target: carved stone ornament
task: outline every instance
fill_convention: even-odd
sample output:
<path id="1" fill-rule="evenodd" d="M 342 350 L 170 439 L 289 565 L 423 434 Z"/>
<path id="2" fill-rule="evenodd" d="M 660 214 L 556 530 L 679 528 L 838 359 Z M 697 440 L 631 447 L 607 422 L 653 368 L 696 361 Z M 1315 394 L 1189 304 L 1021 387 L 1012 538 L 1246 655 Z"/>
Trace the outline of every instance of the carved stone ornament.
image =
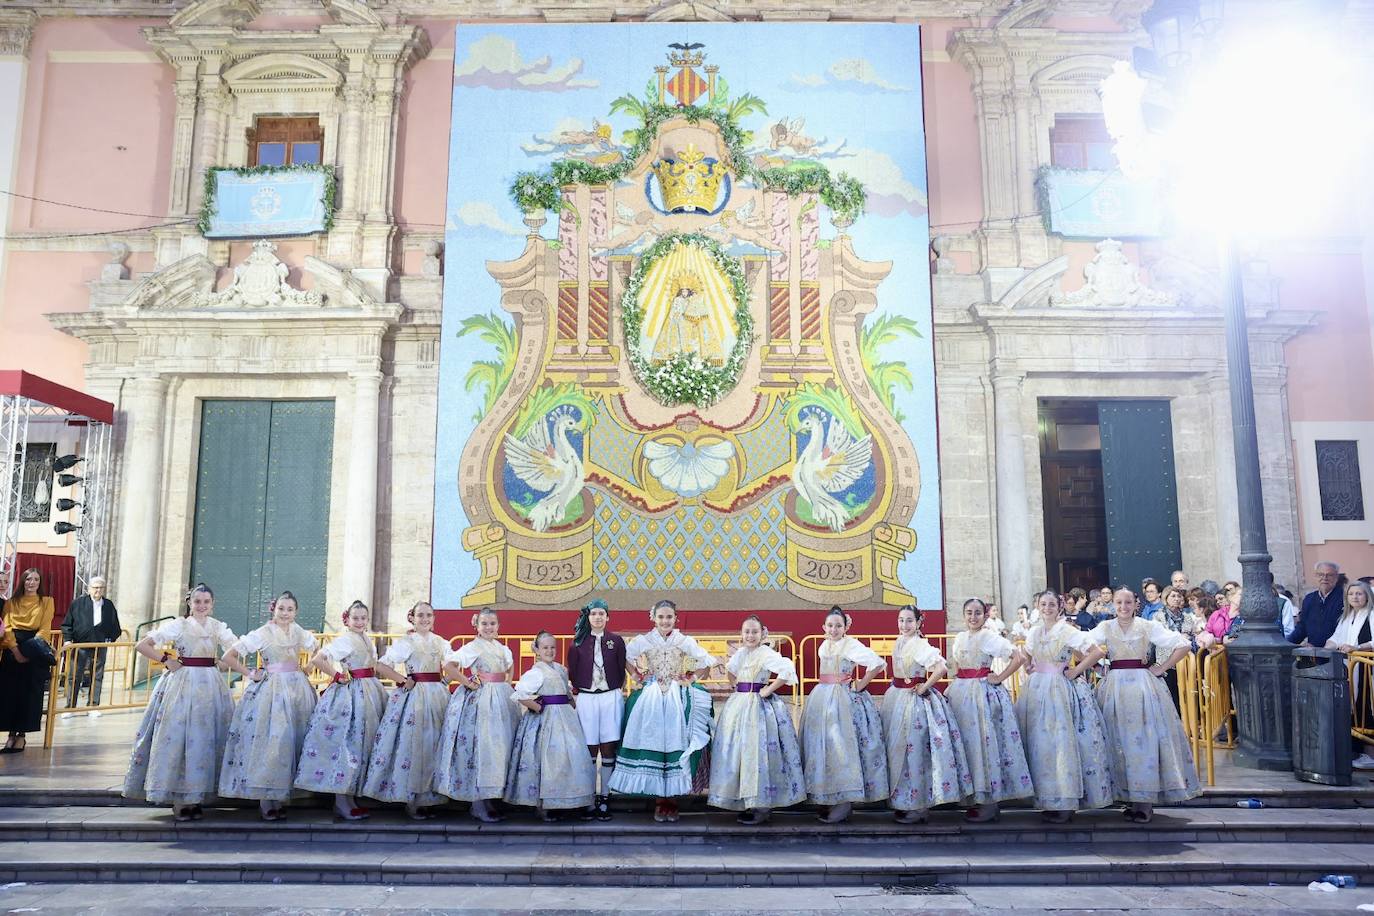
<path id="1" fill-rule="evenodd" d="M 1104 239 L 1095 245 L 1097 253 L 1094 259 L 1084 267 L 1085 286 L 1070 293 L 1054 293 L 1049 302 L 1054 306 L 1096 306 L 1110 308 L 1145 306 L 1177 306 L 1177 296 L 1148 288 L 1139 281 L 1138 268 L 1128 260 L 1122 251 L 1122 243 L 1114 239 Z"/>
<path id="2" fill-rule="evenodd" d="M 236 267 L 232 284 L 222 291 L 201 293 L 196 300 L 196 306 L 206 308 L 260 308 L 290 306 L 319 307 L 324 302 L 320 294 L 296 289 L 287 284 L 288 267 L 275 256 L 276 244 L 266 239 L 260 239 L 253 243 L 253 251 L 249 258 Z"/>

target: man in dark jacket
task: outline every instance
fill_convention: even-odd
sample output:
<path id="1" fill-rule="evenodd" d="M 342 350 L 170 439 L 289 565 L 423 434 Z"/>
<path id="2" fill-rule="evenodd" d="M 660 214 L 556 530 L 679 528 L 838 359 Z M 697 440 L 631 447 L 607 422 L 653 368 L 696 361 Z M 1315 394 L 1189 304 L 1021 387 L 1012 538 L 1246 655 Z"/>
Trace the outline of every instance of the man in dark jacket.
<path id="1" fill-rule="evenodd" d="M 105 597 L 106 583 L 104 578 L 97 576 L 90 580 L 87 594 L 77 597 L 69 607 L 61 627 L 65 643 L 105 643 L 115 641 L 121 635 L 121 627 L 114 603 Z M 75 670 L 69 672 L 66 696 L 66 708 L 74 708 L 83 681 L 89 672 L 88 706 L 100 705 L 101 685 L 104 672 L 106 649 L 77 649 Z"/>
<path id="2" fill-rule="evenodd" d="M 1335 562 L 1319 561 L 1313 566 L 1317 588 L 1303 597 L 1298 619 L 1287 638 L 1291 643 L 1300 645 L 1305 642 L 1313 647 L 1322 648 L 1333 634 L 1343 611 L 1345 589 L 1348 581 Z"/>

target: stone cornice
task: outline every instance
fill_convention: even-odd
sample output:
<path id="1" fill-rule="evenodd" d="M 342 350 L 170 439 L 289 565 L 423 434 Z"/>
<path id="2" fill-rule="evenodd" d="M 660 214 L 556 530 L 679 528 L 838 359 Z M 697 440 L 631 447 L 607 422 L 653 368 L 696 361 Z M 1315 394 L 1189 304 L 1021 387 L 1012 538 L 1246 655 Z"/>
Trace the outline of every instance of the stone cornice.
<path id="1" fill-rule="evenodd" d="M 0 55 L 27 57 L 34 26 L 38 17 L 32 9 L 6 9 L 0 12 Z"/>

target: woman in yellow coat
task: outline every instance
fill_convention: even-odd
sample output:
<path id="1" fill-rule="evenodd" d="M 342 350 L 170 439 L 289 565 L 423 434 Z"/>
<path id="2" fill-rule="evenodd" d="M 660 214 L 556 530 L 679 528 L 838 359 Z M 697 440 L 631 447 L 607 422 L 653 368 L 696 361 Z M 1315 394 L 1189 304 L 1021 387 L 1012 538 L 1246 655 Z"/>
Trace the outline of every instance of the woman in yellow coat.
<path id="1" fill-rule="evenodd" d="M 53 598 L 41 594 L 42 582 L 39 570 L 31 567 L 23 572 L 19 594 L 5 601 L 3 612 L 3 634 L 0 638 L 0 730 L 7 732 L 8 737 L 1 753 L 20 753 L 26 746 L 25 733 L 39 730 L 41 726 L 43 693 L 49 674 L 49 668 L 26 657 L 20 645 L 36 636 L 41 637 L 51 629 L 55 611 Z"/>

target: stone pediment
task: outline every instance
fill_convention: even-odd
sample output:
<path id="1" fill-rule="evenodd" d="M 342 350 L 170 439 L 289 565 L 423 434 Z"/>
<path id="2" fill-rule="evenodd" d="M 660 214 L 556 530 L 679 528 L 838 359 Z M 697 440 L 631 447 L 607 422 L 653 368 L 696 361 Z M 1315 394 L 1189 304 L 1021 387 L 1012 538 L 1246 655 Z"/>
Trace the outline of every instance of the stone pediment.
<path id="1" fill-rule="evenodd" d="M 258 0 L 195 0 L 170 18 L 168 25 L 173 29 L 187 28 L 220 27 L 238 28 L 248 25 L 261 14 L 262 8 Z M 383 19 L 362 0 L 316 0 L 318 7 L 338 25 L 385 27 Z"/>

